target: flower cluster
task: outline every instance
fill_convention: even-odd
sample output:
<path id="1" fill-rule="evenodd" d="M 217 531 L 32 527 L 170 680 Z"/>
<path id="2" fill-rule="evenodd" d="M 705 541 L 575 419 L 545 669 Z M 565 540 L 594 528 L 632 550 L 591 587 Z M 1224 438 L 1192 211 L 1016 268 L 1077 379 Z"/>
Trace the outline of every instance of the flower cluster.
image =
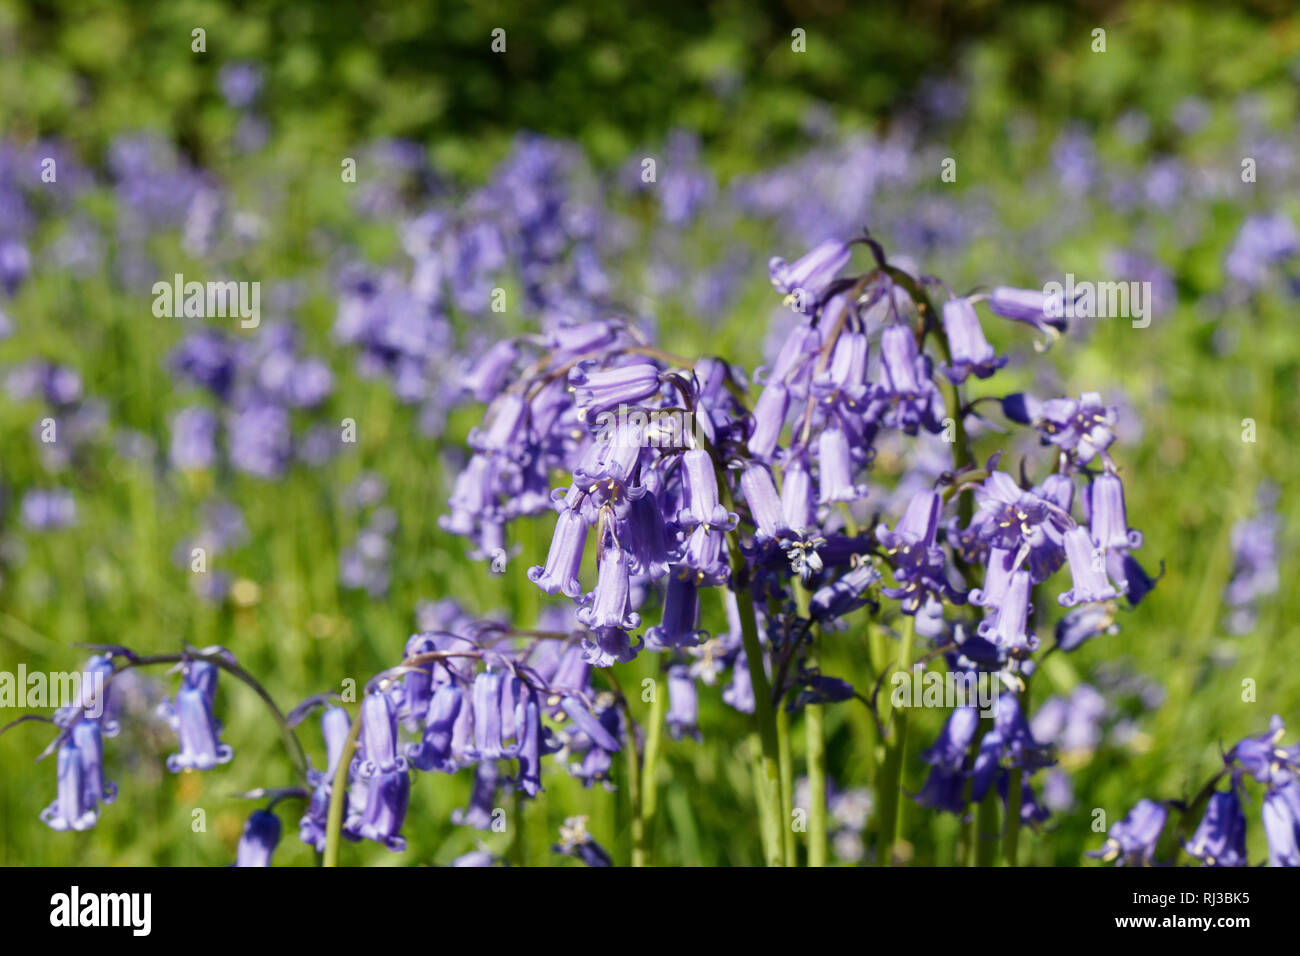
<path id="1" fill-rule="evenodd" d="M 1142 799 L 1123 820 L 1111 827 L 1103 847 L 1087 855 L 1120 865 L 1152 865 L 1162 862 L 1161 843 L 1173 810 L 1181 818 L 1172 838 L 1165 843 L 1173 863 L 1181 852 L 1209 867 L 1249 866 L 1247 851 L 1247 820 L 1243 806 L 1247 780 L 1264 785 L 1260 814 L 1268 846 L 1268 866 L 1300 868 L 1300 744 L 1284 747 L 1285 726 L 1280 715 L 1274 715 L 1266 732 L 1243 739 L 1224 755 L 1224 769 L 1214 776 L 1191 803 Z M 1197 812 L 1204 813 L 1189 838 L 1186 832 Z M 1216 789 L 1225 774 L 1228 778 L 1226 789 Z"/>

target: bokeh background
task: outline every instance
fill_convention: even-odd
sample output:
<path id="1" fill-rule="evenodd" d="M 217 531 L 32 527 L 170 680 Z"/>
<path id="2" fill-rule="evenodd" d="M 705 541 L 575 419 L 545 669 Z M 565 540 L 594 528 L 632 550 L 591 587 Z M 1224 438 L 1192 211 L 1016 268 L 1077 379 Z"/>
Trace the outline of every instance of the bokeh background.
<path id="1" fill-rule="evenodd" d="M 1294 315 L 1300 288 L 1300 18 L 1287 2 L 1219 3 L 663 2 L 639 12 L 589 2 L 135 3 L 0 0 L 0 670 L 76 670 L 88 641 L 158 652 L 225 644 L 284 706 L 395 664 L 408 634 L 455 599 L 468 613 L 535 621 L 547 600 L 523 576 L 544 554 L 550 523 L 522 533 L 507 573 L 495 577 L 437 524 L 478 406 L 455 393 L 461 362 L 502 334 L 529 331 L 542 311 L 616 306 L 656 329 L 665 348 L 759 365 L 780 305 L 766 281 L 766 261 L 868 226 L 893 254 L 964 289 L 1077 276 L 1151 281 L 1157 301 L 1149 329 L 1112 319 L 1082 324 L 1043 355 L 1018 330 L 989 326 L 995 344 L 1016 358 L 984 391 L 1099 392 L 1124 410 L 1116 455 L 1148 563 L 1164 560 L 1165 577 L 1115 635 L 1052 659 L 1034 693 L 1103 702 L 1064 751 L 1053 823 L 1023 838 L 1029 862 L 1076 866 L 1103 839 L 1090 826 L 1099 807 L 1114 821 L 1142 796 L 1186 797 L 1216 769 L 1220 747 L 1265 728 L 1273 712 L 1300 723 L 1296 573 L 1300 337 Z M 291 782 L 281 743 L 253 695 L 226 679 L 220 708 L 235 762 L 207 774 L 166 774 L 171 735 L 147 715 L 173 679 L 154 670 L 131 684 L 133 716 L 107 753 L 121 795 L 90 833 L 52 833 L 37 817 L 54 795 L 54 762 L 32 763 L 49 730 L 29 723 L 0 736 L 0 864 L 209 865 L 228 862 L 250 805 L 233 794 Z M 749 768 L 738 749 L 749 721 L 704 690 L 701 740 L 666 744 L 652 857 L 663 864 L 744 864 L 760 859 Z M 402 854 L 346 844 L 345 864 L 444 864 L 480 843 L 516 863 L 567 863 L 548 849 L 563 818 L 577 813 L 620 863 L 628 857 L 626 789 L 584 788 L 556 766 L 510 833 L 484 834 L 451 825 L 470 777 L 418 776 Z M 827 713 L 841 863 L 871 858 L 859 832 L 875 741 L 864 708 L 845 703 Z M 151 283 L 177 274 L 262 282 L 261 329 L 154 317 Z M 345 316 L 359 302 L 400 315 L 432 280 L 448 288 L 437 336 L 380 348 L 347 339 Z M 902 827 L 916 863 L 952 862 L 957 823 L 910 805 Z M 462 229 L 446 275 L 421 273 L 418 226 L 432 213 Z M 822 654 L 825 671 L 852 678 L 864 645 L 851 627 Z M 312 865 L 289 804 L 277 864 Z M 286 362 L 305 380 L 304 393 L 248 405 L 246 389 L 274 392 Z M 624 687 L 656 672 L 652 655 L 618 668 Z M 209 574 L 193 575 L 184 557 L 196 541 L 210 548 Z M 916 716 L 916 740 L 934 737 L 943 713 Z M 515 307 L 493 314 L 483 290 L 501 286 Z M 216 423 L 216 457 L 204 461 L 203 422 Z M 341 419 L 357 421 L 357 444 L 338 445 Z M 39 179 L 43 158 L 57 159 L 57 183 Z M 657 183 L 640 182 L 645 157 L 657 160 Z M 44 418 L 58 421 L 58 441 L 40 441 Z M 906 784 L 918 790 L 925 768 L 911 760 Z M 193 808 L 207 811 L 207 832 L 191 832 Z M 357 160 L 357 182 L 341 181 L 343 159 Z M 491 52 L 493 29 L 506 30 L 506 53 Z M 939 179 L 946 157 L 957 160 L 956 182 Z M 792 30 L 806 30 L 806 53 L 792 51 Z M 194 28 L 206 30 L 206 52 L 191 51 Z M 886 488 L 895 478 L 887 459 L 874 477 Z M 312 725 L 302 738 L 321 760 Z"/>

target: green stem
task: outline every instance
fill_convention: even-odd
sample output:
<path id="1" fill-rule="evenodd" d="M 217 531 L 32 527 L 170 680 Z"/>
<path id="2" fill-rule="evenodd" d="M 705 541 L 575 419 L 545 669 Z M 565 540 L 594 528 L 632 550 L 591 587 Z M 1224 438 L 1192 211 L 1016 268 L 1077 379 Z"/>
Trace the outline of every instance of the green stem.
<path id="1" fill-rule="evenodd" d="M 330 800 L 326 831 L 326 843 L 322 865 L 326 867 L 337 867 L 347 783 L 348 768 L 354 751 L 361 727 L 360 712 L 353 721 L 339 758 L 331 784 Z"/>
<path id="2" fill-rule="evenodd" d="M 645 838 L 640 770 L 641 756 L 633 739 L 625 751 L 627 763 L 628 790 L 631 813 L 631 840 L 632 844 L 631 863 L 632 867 L 644 867 L 647 862 L 647 850 Z"/>
<path id="3" fill-rule="evenodd" d="M 755 700 L 754 718 L 757 737 L 757 758 L 756 790 L 765 860 L 767 866 L 785 866 L 781 826 L 780 747 L 771 690 L 764 667 L 764 651 L 759 641 L 755 612 L 748 581 L 748 568 L 740 546 L 739 534 L 734 528 L 725 535 L 731 567 L 731 589 L 736 599 L 742 639 Z M 707 446 L 714 463 L 721 504 L 730 512 L 734 512 L 735 504 L 723 464 L 714 448 Z"/>
<path id="4" fill-rule="evenodd" d="M 793 760 L 791 748 L 789 713 L 778 700 L 775 713 L 778 742 L 781 793 L 781 823 L 784 846 L 783 850 L 787 867 L 796 865 L 797 855 L 797 840 L 793 824 Z"/>
<path id="5" fill-rule="evenodd" d="M 232 675 L 255 692 L 271 713 L 281 731 L 289 756 L 300 776 L 305 779 L 308 771 L 307 757 L 293 729 L 289 725 L 285 716 L 262 685 L 239 665 L 226 658 L 221 651 L 189 651 L 184 653 L 137 655 L 129 658 L 104 679 L 105 688 L 121 673 L 139 667 L 181 663 L 190 660 L 202 660 L 212 664 Z M 53 752 L 70 731 L 76 720 L 72 720 L 67 723 L 68 730 L 58 736 L 38 759 L 42 758 Z M 85 710 L 84 705 L 76 712 L 75 717 L 80 717 Z M 80 645 L 97 649 L 101 645 Z"/>
<path id="6" fill-rule="evenodd" d="M 804 708 L 805 722 L 806 756 L 809 802 L 808 812 L 807 865 L 811 867 L 824 867 L 827 859 L 827 788 L 824 725 L 824 705 L 810 704 Z M 809 619 L 810 595 L 800 579 L 796 577 L 793 584 L 797 613 L 801 619 Z M 807 663 L 810 668 L 816 667 L 818 663 L 814 645 L 808 652 Z M 846 509 L 846 520 L 852 520 Z"/>
<path id="7" fill-rule="evenodd" d="M 985 867 L 995 866 L 997 862 L 999 821 L 999 799 L 996 787 L 990 786 L 977 811 L 975 856 L 976 866 Z"/>
<path id="8" fill-rule="evenodd" d="M 1007 809 L 1007 819 L 1003 835 L 1003 859 L 1006 866 L 1017 867 L 1017 857 L 1021 820 L 1020 808 L 1023 800 L 1023 769 L 1015 768 L 1011 771 L 1008 786 Z"/>
<path id="9" fill-rule="evenodd" d="M 821 867 L 827 864 L 827 820 L 826 815 L 827 787 L 823 705 L 816 704 L 805 707 L 805 726 L 807 757 L 807 772 L 809 784 L 808 863 L 809 867 Z"/>
<path id="10" fill-rule="evenodd" d="M 657 809 L 657 774 L 659 757 L 662 747 L 662 735 L 664 711 L 663 692 L 656 686 L 656 692 L 652 701 L 646 729 L 646 739 L 642 773 L 643 782 L 642 803 L 642 813 L 645 824 L 646 839 L 649 840 L 653 823 Z"/>
<path id="11" fill-rule="evenodd" d="M 878 861 L 880 865 L 892 865 L 899 826 L 899 822 L 908 730 L 908 710 L 904 706 L 892 714 L 891 740 L 887 746 L 885 760 L 879 780 L 877 804 L 879 808 Z M 906 614 L 903 618 L 903 632 L 897 672 L 910 673 L 915 627 L 915 618 Z"/>

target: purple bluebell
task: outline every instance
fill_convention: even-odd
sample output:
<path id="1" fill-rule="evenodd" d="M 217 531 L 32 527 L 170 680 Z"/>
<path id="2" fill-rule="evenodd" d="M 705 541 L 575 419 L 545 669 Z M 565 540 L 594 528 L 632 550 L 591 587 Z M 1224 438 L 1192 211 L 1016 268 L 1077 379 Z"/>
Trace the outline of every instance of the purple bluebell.
<path id="1" fill-rule="evenodd" d="M 578 576 L 582 561 L 588 526 L 581 514 L 564 508 L 559 513 L 554 534 L 545 566 L 534 566 L 527 571 L 529 579 L 548 594 L 564 593 L 568 597 L 577 599 L 582 591 Z"/>
<path id="2" fill-rule="evenodd" d="M 117 793 L 116 785 L 106 780 L 103 763 L 104 759 L 103 736 L 100 721 L 82 718 L 72 728 L 71 739 L 77 750 L 82 764 L 82 782 L 85 789 L 85 799 L 88 805 L 94 805 L 100 802 L 108 804 L 113 802 Z"/>
<path id="3" fill-rule="evenodd" d="M 881 588 L 884 595 L 900 601 L 904 614 L 915 614 L 929 597 L 942 597 L 957 603 L 964 603 L 965 595 L 948 582 L 944 551 L 937 546 L 936 539 L 942 504 L 940 495 L 930 489 L 913 495 L 903 516 L 893 530 L 882 524 L 876 528 L 876 539 L 885 550 L 899 586 Z"/>
<path id="4" fill-rule="evenodd" d="M 407 754 L 413 766 L 424 771 L 436 770 L 447 773 L 454 773 L 460 767 L 453 753 L 454 730 L 464 703 L 462 689 L 453 681 L 436 688 L 425 714 L 425 728 L 419 742 L 408 746 Z"/>
<path id="5" fill-rule="evenodd" d="M 280 840 L 282 827 L 278 816 L 273 811 L 260 809 L 253 812 L 246 822 L 238 843 L 235 863 L 235 867 L 270 867 L 272 855 Z"/>
<path id="6" fill-rule="evenodd" d="M 361 705 L 361 722 L 356 768 L 357 775 L 368 779 L 380 774 L 388 774 L 406 770 L 406 759 L 398 752 L 398 718 L 392 701 L 386 692 L 374 691 L 365 695 Z"/>
<path id="7" fill-rule="evenodd" d="M 1102 634 L 1115 634 L 1120 631 L 1115 621 L 1116 611 L 1114 604 L 1104 603 L 1077 607 L 1065 615 L 1057 622 L 1055 630 L 1056 641 L 1061 650 L 1068 651 L 1075 650 L 1085 642 Z"/>
<path id="8" fill-rule="evenodd" d="M 1076 526 L 1065 533 L 1063 543 L 1073 581 L 1072 587 L 1058 596 L 1059 603 L 1065 607 L 1072 607 L 1080 603 L 1104 601 L 1118 596 L 1118 592 L 1107 579 L 1103 552 L 1097 549 L 1087 531 L 1082 526 Z"/>
<path id="9" fill-rule="evenodd" d="M 173 699 L 165 699 L 159 708 L 159 712 L 177 734 L 180 747 L 179 752 L 168 756 L 166 763 L 168 770 L 175 773 L 185 770 L 207 770 L 230 761 L 233 756 L 233 749 L 219 740 L 222 723 L 214 718 L 213 711 L 218 669 L 212 664 L 205 661 L 193 660 L 183 670 L 182 685 Z"/>
<path id="10" fill-rule="evenodd" d="M 770 471 L 763 464 L 752 464 L 742 472 L 740 485 L 756 527 L 756 539 L 760 543 L 781 538 L 789 531 L 782 506 Z"/>
<path id="11" fill-rule="evenodd" d="M 89 797 L 84 782 L 83 760 L 75 744 L 69 737 L 60 745 L 57 758 L 57 797 L 40 815 L 41 820 L 56 831 L 82 831 L 94 826 L 99 816 L 98 802 Z"/>
<path id="12" fill-rule="evenodd" d="M 1163 804 L 1144 798 L 1138 802 L 1124 819 L 1110 827 L 1104 846 L 1096 851 L 1091 851 L 1086 855 L 1121 865 L 1149 865 L 1153 863 L 1156 847 L 1167 818 L 1167 810 Z"/>
<path id="13" fill-rule="evenodd" d="M 754 431 L 749 438 L 749 453 L 759 460 L 770 460 L 776 452 L 776 446 L 781 437 L 781 431 L 785 426 L 785 418 L 790 406 L 790 393 L 781 382 L 776 381 L 764 388 L 754 405 Z"/>
<path id="14" fill-rule="evenodd" d="M 407 843 L 401 832 L 409 805 L 410 791 L 410 777 L 406 769 L 378 773 L 374 776 L 358 781 L 363 785 L 365 794 L 364 805 L 359 814 L 354 810 L 347 828 L 362 838 L 377 842 L 396 852 L 404 851 Z"/>
<path id="15" fill-rule="evenodd" d="M 881 422 L 913 436 L 921 426 L 932 432 L 939 432 L 942 415 L 942 399 L 931 377 L 930 359 L 918 351 L 915 335 L 910 327 L 903 325 L 890 325 L 881 334 L 882 369 L 884 381 L 874 387 L 873 397 Z"/>
<path id="16" fill-rule="evenodd" d="M 990 611 L 978 626 L 977 633 L 1000 648 L 1019 653 L 1035 650 L 1039 642 L 1034 635 L 1029 621 L 1031 582 L 1029 572 L 1018 569 L 1011 574 L 1001 601 L 994 610 L 991 606 L 986 606 L 986 611 Z"/>
<path id="17" fill-rule="evenodd" d="M 833 240 L 827 240 L 790 265 L 780 257 L 773 257 L 769 263 L 769 271 L 772 283 L 778 290 L 791 296 L 799 310 L 806 313 L 811 312 L 813 304 L 822 291 L 848 263 L 852 252 L 846 244 Z"/>
<path id="18" fill-rule="evenodd" d="M 1261 815 L 1269 850 L 1269 867 L 1300 867 L 1300 783 L 1293 779 L 1283 785 L 1270 787 L 1265 794 L 1262 805 Z"/>
<path id="19" fill-rule="evenodd" d="M 850 502 L 867 496 L 867 485 L 854 482 L 854 463 L 849 439 L 845 430 L 839 427 L 828 427 L 821 432 L 818 439 L 818 466 L 819 504 L 828 504 L 841 501 Z"/>
<path id="20" fill-rule="evenodd" d="M 815 525 L 814 491 L 812 477 L 805 454 L 800 453 L 793 454 L 787 459 L 782 477 L 781 503 L 784 520 L 791 532 L 797 535 L 802 535 Z"/>
<path id="21" fill-rule="evenodd" d="M 649 362 L 595 371 L 580 365 L 571 369 L 568 375 L 568 383 L 573 390 L 580 417 L 589 422 L 598 422 L 600 414 L 624 406 L 636 406 L 655 395 L 660 390 L 660 370 Z"/>
<path id="22" fill-rule="evenodd" d="M 688 571 L 669 574 L 664 603 L 661 623 L 648 629 L 645 635 L 646 646 L 655 650 L 664 650 L 669 648 L 693 646 L 699 643 L 702 638 L 707 638 L 707 632 L 698 629 L 699 603 L 699 593 L 695 576 Z"/>
<path id="23" fill-rule="evenodd" d="M 1195 832 L 1185 846 L 1188 855 L 1203 862 L 1206 866 L 1225 867 L 1247 866 L 1246 829 L 1246 820 L 1236 788 L 1225 791 L 1219 791 L 1210 796 L 1204 815 Z"/>
<path id="24" fill-rule="evenodd" d="M 1066 329 L 1064 295 L 1049 295 L 1040 291 L 999 286 L 991 290 L 988 297 L 989 307 L 996 315 L 1028 324 L 1052 337 Z"/>
<path id="25" fill-rule="evenodd" d="M 967 755 L 978 728 L 979 714 L 975 707 L 957 707 L 952 712 L 935 742 L 922 755 L 922 759 L 932 767 L 924 784 L 916 796 L 917 801 L 923 806 L 960 815 L 966 811 Z"/>
<path id="26" fill-rule="evenodd" d="M 869 561 L 862 561 L 837 579 L 814 592 L 809 603 L 811 615 L 818 620 L 830 621 L 837 620 L 871 602 L 867 595 L 869 588 L 882 577 Z"/>
<path id="27" fill-rule="evenodd" d="M 985 336 L 973 306 L 968 299 L 954 298 L 944 303 L 942 312 L 944 329 L 952 355 L 951 365 L 944 369 L 944 374 L 955 384 L 962 384 L 971 373 L 981 379 L 990 377 L 998 369 L 1007 364 L 1008 358 L 997 356 Z"/>
<path id="28" fill-rule="evenodd" d="M 671 737 L 676 740 L 689 737 L 698 741 L 701 737 L 698 725 L 698 693 L 695 681 L 686 665 L 675 664 L 667 671 L 667 686 L 669 697 L 669 707 L 665 720 Z"/>
<path id="29" fill-rule="evenodd" d="M 218 83 L 223 97 L 230 106 L 239 109 L 245 109 L 252 106 L 261 90 L 263 76 L 261 69 L 257 65 L 247 62 L 231 62 L 222 66 L 218 74 Z"/>
<path id="30" fill-rule="evenodd" d="M 1103 404 L 1099 393 L 1085 393 L 1077 400 L 1065 398 L 1050 399 L 1042 404 L 1035 424 L 1044 442 L 1052 444 L 1069 453 L 1082 464 L 1087 464 L 1099 454 L 1104 454 L 1115 439 L 1114 428 L 1118 419 L 1118 409 Z"/>
<path id="31" fill-rule="evenodd" d="M 578 612 L 579 621 L 593 630 L 608 628 L 619 629 L 636 628 L 640 623 L 640 615 L 632 610 L 630 603 L 631 584 L 630 577 L 630 560 L 626 552 L 614 546 L 606 546 L 600 558 L 596 588 L 584 600 L 584 605 Z"/>
<path id="32" fill-rule="evenodd" d="M 1227 755 L 1228 761 L 1237 763 L 1244 772 L 1259 782 L 1282 784 L 1294 779 L 1300 771 L 1300 744 L 1287 748 L 1280 746 L 1285 733 L 1285 725 L 1280 715 L 1274 714 L 1270 720 L 1269 729 L 1261 734 L 1247 737 L 1238 742 Z"/>

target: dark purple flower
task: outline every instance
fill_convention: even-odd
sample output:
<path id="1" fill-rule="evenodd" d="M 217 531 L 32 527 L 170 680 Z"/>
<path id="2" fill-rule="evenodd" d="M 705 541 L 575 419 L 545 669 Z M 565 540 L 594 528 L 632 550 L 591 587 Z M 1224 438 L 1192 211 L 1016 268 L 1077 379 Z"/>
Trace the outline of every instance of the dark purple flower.
<path id="1" fill-rule="evenodd" d="M 278 817 L 273 811 L 258 809 L 251 814 L 244 827 L 237 848 L 235 867 L 270 867 L 272 855 L 280 840 L 282 827 Z"/>
<path id="2" fill-rule="evenodd" d="M 416 744 L 409 745 L 407 753 L 412 764 L 420 770 L 436 770 L 447 773 L 453 773 L 460 768 L 453 752 L 454 730 L 463 705 L 463 694 L 456 682 L 452 681 L 439 687 L 434 693 L 425 714 L 425 728 L 420 741 Z"/>
<path id="3" fill-rule="evenodd" d="M 1125 818 L 1111 827 L 1104 845 L 1100 850 L 1088 852 L 1088 856 L 1123 865 L 1151 865 L 1159 838 L 1167 818 L 1167 811 L 1164 805 L 1148 799 L 1141 799 Z"/>
<path id="4" fill-rule="evenodd" d="M 349 820 L 348 829 L 360 837 L 377 842 L 396 852 L 404 851 L 407 842 L 400 832 L 409 806 L 410 788 L 410 778 L 406 769 L 380 773 L 359 781 L 365 795 L 363 810 Z"/>
<path id="5" fill-rule="evenodd" d="M 697 645 L 702 638 L 707 638 L 707 632 L 698 629 L 699 595 L 695 576 L 688 571 L 671 574 L 668 579 L 661 623 L 647 630 L 645 640 L 648 647 L 656 650 Z"/>
<path id="6" fill-rule="evenodd" d="M 1260 782 L 1283 785 L 1293 779 L 1300 770 L 1300 744 L 1287 749 L 1280 745 L 1285 733 L 1285 725 L 1280 715 L 1274 714 L 1271 719 L 1268 731 L 1262 734 L 1244 738 L 1229 751 L 1226 759 L 1230 762 L 1236 762 L 1244 772 Z"/>
<path id="7" fill-rule="evenodd" d="M 1217 792 L 1211 795 L 1204 815 L 1193 836 L 1185 845 L 1187 853 L 1208 866 L 1231 867 L 1247 865 L 1246 834 L 1246 820 L 1235 786 L 1226 791 Z"/>
<path id="8" fill-rule="evenodd" d="M 1068 613 L 1057 622 L 1055 633 L 1057 645 L 1064 651 L 1071 651 L 1076 649 L 1089 639 L 1104 634 L 1115 634 L 1120 631 L 1115 621 L 1116 608 L 1112 603 L 1079 606 Z"/>
<path id="9" fill-rule="evenodd" d="M 1034 423 L 1044 442 L 1058 446 L 1062 451 L 1069 452 L 1082 464 L 1088 464 L 1097 454 L 1104 453 L 1115 440 L 1114 427 L 1118 419 L 1117 408 L 1104 406 L 1099 393 L 1085 393 L 1077 400 L 1065 398 L 1052 399 L 1044 402 Z"/>

